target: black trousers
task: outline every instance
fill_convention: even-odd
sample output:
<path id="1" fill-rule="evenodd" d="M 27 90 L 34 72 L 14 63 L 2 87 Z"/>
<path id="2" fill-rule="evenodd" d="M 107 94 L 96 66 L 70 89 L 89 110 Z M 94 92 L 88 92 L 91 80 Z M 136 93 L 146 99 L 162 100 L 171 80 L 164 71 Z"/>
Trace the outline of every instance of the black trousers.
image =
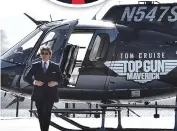
<path id="1" fill-rule="evenodd" d="M 38 118 L 40 125 L 40 127 L 41 131 L 48 131 L 51 118 L 51 112 L 54 102 L 52 101 L 35 101 L 36 109 L 37 107 Z"/>

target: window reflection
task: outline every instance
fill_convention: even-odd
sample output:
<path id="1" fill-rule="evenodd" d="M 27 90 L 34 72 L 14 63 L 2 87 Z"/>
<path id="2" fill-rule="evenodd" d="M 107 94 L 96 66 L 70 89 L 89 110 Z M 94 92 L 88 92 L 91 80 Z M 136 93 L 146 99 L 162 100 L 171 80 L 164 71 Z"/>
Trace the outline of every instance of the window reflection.
<path id="1" fill-rule="evenodd" d="M 30 55 L 30 54 L 39 38 L 43 32 L 40 30 L 38 29 L 34 31 L 26 37 L 24 39 L 18 43 L 4 54 L 2 55 L 1 59 L 9 61 L 16 63 L 20 63 L 21 64 L 25 62 Z"/>

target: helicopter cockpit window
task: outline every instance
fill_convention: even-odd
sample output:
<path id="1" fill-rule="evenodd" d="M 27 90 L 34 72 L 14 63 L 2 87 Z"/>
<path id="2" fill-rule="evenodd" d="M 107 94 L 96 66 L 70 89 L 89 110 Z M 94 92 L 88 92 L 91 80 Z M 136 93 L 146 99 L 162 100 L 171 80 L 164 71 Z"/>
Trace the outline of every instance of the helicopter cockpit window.
<path id="1" fill-rule="evenodd" d="M 9 50 L 1 56 L 1 59 L 9 61 L 16 63 L 23 64 L 30 55 L 30 54 L 33 49 L 33 48 L 41 35 L 44 32 L 39 29 L 37 29 L 34 31 L 26 37 L 21 41 L 14 46 Z"/>
<path id="2" fill-rule="evenodd" d="M 60 61 L 61 53 L 62 53 L 61 50 L 65 44 L 63 44 L 66 40 L 67 39 L 67 35 L 69 27 L 69 25 L 67 24 L 65 25 L 63 25 L 53 29 L 48 32 L 42 41 L 39 48 L 38 49 L 33 58 L 34 61 L 38 61 L 36 60 L 40 59 L 40 48 L 44 46 L 50 47 L 52 50 L 52 59 L 51 57 L 52 61 L 53 61 L 57 63 Z"/>
<path id="3" fill-rule="evenodd" d="M 44 39 L 38 51 L 37 52 L 37 56 L 41 55 L 40 54 L 40 48 L 44 47 L 42 46 L 47 46 L 51 48 L 51 50 L 56 39 L 54 36 L 55 36 L 55 32 L 49 32 L 45 38 Z"/>
<path id="4" fill-rule="evenodd" d="M 106 55 L 109 43 L 110 43 L 108 34 L 98 34 L 94 42 L 93 47 L 90 54 L 89 58 L 91 61 L 95 61 L 102 60 L 105 56 Z"/>

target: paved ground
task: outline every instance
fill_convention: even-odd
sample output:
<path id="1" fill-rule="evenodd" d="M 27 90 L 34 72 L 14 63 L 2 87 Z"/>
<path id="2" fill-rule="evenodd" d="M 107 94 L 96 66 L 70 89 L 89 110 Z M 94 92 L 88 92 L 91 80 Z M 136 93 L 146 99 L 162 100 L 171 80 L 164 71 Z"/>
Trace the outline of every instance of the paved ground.
<path id="1" fill-rule="evenodd" d="M 154 130 L 152 129 L 157 129 L 153 131 L 170 131 L 169 129 L 173 130 L 172 129 L 174 128 L 174 120 L 171 118 L 161 118 L 157 119 L 146 117 L 140 118 L 134 117 L 130 117 L 132 118 L 122 118 L 122 121 L 123 131 L 152 131 Z M 39 126 L 38 120 L 35 118 L 9 118 L 1 117 L 0 120 L 0 131 L 40 131 Z M 71 119 L 85 126 L 88 126 L 95 129 L 92 130 L 83 130 L 86 131 L 91 131 L 98 130 L 101 126 L 101 119 L 91 118 L 73 118 Z M 52 118 L 52 121 L 66 128 L 77 130 L 80 129 L 66 122 L 59 118 Z M 105 125 L 106 126 L 108 131 L 112 131 L 114 130 L 110 128 L 117 128 L 117 119 L 113 118 L 106 118 Z M 51 126 L 49 131 L 58 131 L 57 129 Z M 156 130 L 160 128 L 162 130 Z"/>

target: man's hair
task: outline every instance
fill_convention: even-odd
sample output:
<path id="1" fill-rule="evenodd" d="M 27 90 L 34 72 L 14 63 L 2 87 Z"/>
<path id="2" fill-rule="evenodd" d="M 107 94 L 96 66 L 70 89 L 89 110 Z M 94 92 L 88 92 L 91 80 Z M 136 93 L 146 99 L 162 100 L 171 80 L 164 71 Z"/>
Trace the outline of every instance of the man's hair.
<path id="1" fill-rule="evenodd" d="M 46 47 L 41 47 L 40 49 L 40 53 L 41 55 L 42 51 L 48 51 L 51 56 L 52 52 L 52 51 L 50 47 L 44 46 Z"/>

